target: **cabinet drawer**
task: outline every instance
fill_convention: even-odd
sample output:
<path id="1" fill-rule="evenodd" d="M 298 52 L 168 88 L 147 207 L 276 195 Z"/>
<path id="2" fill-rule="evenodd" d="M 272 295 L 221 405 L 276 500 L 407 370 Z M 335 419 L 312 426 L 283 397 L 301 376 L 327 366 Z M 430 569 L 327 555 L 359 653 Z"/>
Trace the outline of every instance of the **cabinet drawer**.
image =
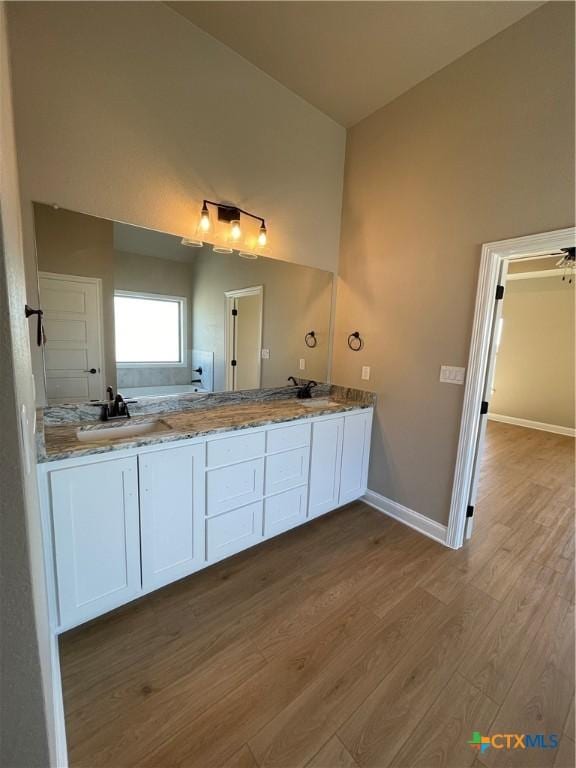
<path id="1" fill-rule="evenodd" d="M 265 489 L 266 494 L 275 493 L 307 483 L 309 466 L 309 455 L 310 449 L 306 447 L 272 455 L 266 456 Z"/>
<path id="2" fill-rule="evenodd" d="M 288 530 L 306 521 L 307 489 L 305 485 L 267 498 L 264 503 L 264 535 L 268 537 L 273 536 Z"/>
<path id="3" fill-rule="evenodd" d="M 310 445 L 310 439 L 311 425 L 308 423 L 268 430 L 266 438 L 266 449 L 268 453 L 273 453 L 301 447 L 305 447 Z"/>
<path id="4" fill-rule="evenodd" d="M 206 559 L 210 562 L 232 555 L 243 550 L 255 543 L 262 538 L 262 518 L 263 506 L 261 501 L 231 511 L 216 517 L 206 519 Z"/>
<path id="5" fill-rule="evenodd" d="M 208 471 L 206 482 L 206 515 L 216 515 L 260 499 L 263 493 L 264 459 L 256 459 Z"/>
<path id="6" fill-rule="evenodd" d="M 236 436 L 209 441 L 207 445 L 207 467 L 211 467 L 220 466 L 263 456 L 265 443 L 265 433 L 265 431 Z"/>

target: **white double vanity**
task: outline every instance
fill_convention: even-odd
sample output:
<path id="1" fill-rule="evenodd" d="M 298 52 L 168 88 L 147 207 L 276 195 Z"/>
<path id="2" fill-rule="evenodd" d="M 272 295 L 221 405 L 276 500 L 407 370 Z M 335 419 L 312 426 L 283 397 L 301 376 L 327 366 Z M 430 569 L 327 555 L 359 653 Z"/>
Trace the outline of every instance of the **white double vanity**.
<path id="1" fill-rule="evenodd" d="M 343 398 L 304 402 L 293 398 L 260 403 L 256 400 L 232 405 L 161 414 L 172 430 L 137 440 L 75 444 L 75 425 L 61 422 L 63 408 L 56 409 L 58 419 L 50 426 L 50 408 L 45 411 L 39 454 L 39 469 L 42 519 L 53 628 L 60 633 L 154 590 L 324 514 L 362 496 L 366 490 L 373 405 Z M 233 413 L 230 429 L 225 428 L 224 410 Z"/>
<path id="2" fill-rule="evenodd" d="M 38 459 L 43 535 L 52 627 L 60 633 L 363 496 L 366 488 L 374 395 L 317 382 L 328 379 L 333 287 L 332 273 L 259 255 L 248 260 L 240 250 L 217 251 L 208 242 L 199 248 L 178 237 L 35 202 L 34 209 L 39 295 L 45 332 L 40 402 L 48 404 L 38 412 Z"/>

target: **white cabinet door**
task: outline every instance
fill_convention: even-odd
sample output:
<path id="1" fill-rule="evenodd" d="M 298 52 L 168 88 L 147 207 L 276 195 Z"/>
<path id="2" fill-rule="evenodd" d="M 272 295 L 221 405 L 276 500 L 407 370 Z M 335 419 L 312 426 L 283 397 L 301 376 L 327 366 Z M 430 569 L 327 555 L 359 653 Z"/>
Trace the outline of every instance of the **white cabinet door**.
<path id="1" fill-rule="evenodd" d="M 338 418 L 320 421 L 313 423 L 309 483 L 309 498 L 308 517 L 315 517 L 323 514 L 339 506 L 339 492 L 344 418 Z"/>
<path id="2" fill-rule="evenodd" d="M 137 458 L 126 458 L 89 464 L 50 472 L 50 483 L 60 624 L 62 628 L 73 626 L 125 603 L 141 591 Z"/>
<path id="3" fill-rule="evenodd" d="M 370 444 L 372 417 L 372 411 L 368 410 L 360 413 L 345 416 L 343 441 L 340 492 L 339 500 L 342 505 L 361 497 L 366 492 Z"/>
<path id="4" fill-rule="evenodd" d="M 204 445 L 193 445 L 146 453 L 139 455 L 140 511 L 142 563 L 142 581 L 145 591 L 162 586 L 187 575 L 201 567 L 204 562 Z"/>
<path id="5" fill-rule="evenodd" d="M 261 458 L 215 469 L 207 472 L 206 489 L 207 487 L 206 510 L 207 515 L 216 515 L 261 499 L 263 494 L 264 460 Z"/>
<path id="6" fill-rule="evenodd" d="M 306 522 L 306 507 L 307 487 L 304 485 L 266 498 L 264 504 L 264 534 L 266 538 L 274 536 Z"/>
<path id="7" fill-rule="evenodd" d="M 308 478 L 310 449 L 305 447 L 267 456 L 265 467 L 265 494 L 272 494 L 307 483 Z"/>
<path id="8" fill-rule="evenodd" d="M 209 563 L 217 561 L 241 551 L 255 544 L 263 538 L 263 504 L 262 501 L 244 506 L 214 517 L 206 518 L 206 557 Z"/>

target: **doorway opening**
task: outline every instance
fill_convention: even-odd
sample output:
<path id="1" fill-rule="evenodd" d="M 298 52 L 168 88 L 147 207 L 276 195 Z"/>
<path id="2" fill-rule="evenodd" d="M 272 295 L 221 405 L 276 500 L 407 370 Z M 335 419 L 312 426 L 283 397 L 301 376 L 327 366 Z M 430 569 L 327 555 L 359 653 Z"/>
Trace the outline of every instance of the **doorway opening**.
<path id="1" fill-rule="evenodd" d="M 571 284 L 558 263 L 576 243 L 576 228 L 561 230 L 483 245 L 472 338 L 447 538 L 448 546 L 459 548 L 472 534 L 475 519 L 479 517 L 478 503 L 490 487 L 483 470 L 510 457 L 510 464 L 517 460 L 524 484 L 529 481 L 525 459 L 531 445 L 547 454 L 552 443 L 560 443 L 557 466 L 549 454 L 549 472 L 558 472 L 557 481 L 562 484 L 565 451 L 568 458 L 573 455 L 574 382 L 565 378 L 574 345 L 574 277 Z M 550 346 L 560 342 L 561 333 L 565 335 L 566 358 L 560 365 L 557 355 L 550 356 Z M 561 416 L 558 392 L 569 390 L 572 403 Z M 557 302 L 549 300 L 552 286 L 564 297 L 561 312 Z M 510 443 L 514 435 L 519 453 L 514 457 Z M 550 272 L 546 276 L 524 277 L 528 273 Z M 520 376 L 518 370 L 520 356 L 523 360 Z M 510 490 L 514 480 L 510 476 L 507 481 Z M 546 315 L 545 306 L 555 307 Z M 510 413 L 498 413 L 497 409 L 507 409 Z M 536 345 L 540 351 L 540 361 L 536 356 Z M 554 425 L 549 418 L 563 423 Z M 481 460 L 486 453 L 487 464 Z"/>
<path id="2" fill-rule="evenodd" d="M 227 391 L 236 391 L 261 387 L 262 329 L 263 301 L 263 285 L 243 289 L 233 290 L 225 292 L 225 313 L 226 387 Z"/>

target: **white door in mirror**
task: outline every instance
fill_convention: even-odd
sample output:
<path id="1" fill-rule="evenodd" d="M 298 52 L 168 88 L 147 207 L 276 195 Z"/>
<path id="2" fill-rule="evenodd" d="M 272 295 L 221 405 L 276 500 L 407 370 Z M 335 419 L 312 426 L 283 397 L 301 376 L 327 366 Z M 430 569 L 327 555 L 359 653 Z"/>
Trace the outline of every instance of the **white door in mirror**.
<path id="1" fill-rule="evenodd" d="M 81 402 L 100 399 L 104 394 L 102 376 L 102 343 L 101 332 L 102 322 L 101 287 L 99 279 L 76 276 L 66 276 L 48 273 L 39 273 L 39 286 L 47 338 L 45 349 L 46 393 L 49 404 L 67 402 Z"/>

